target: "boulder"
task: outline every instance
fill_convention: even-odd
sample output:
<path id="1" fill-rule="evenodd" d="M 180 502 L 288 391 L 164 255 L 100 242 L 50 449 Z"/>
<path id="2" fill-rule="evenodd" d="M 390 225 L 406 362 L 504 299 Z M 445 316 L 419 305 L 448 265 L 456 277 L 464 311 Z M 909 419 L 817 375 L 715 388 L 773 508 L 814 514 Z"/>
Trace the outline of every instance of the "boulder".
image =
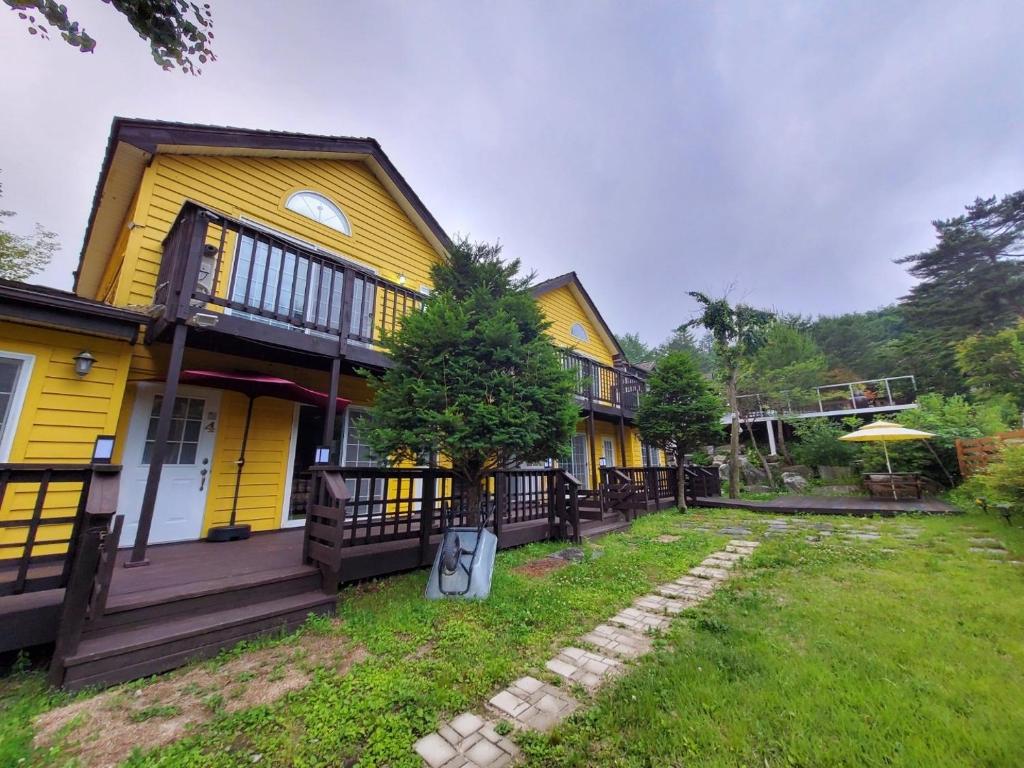
<path id="1" fill-rule="evenodd" d="M 759 485 L 744 485 L 744 491 L 752 493 L 771 493 L 775 492 L 775 489 L 767 485 Z"/>
<path id="2" fill-rule="evenodd" d="M 780 468 L 782 473 L 793 473 L 801 476 L 808 480 L 812 479 L 814 476 L 814 472 L 811 467 L 804 465 L 785 465 Z"/>
<path id="3" fill-rule="evenodd" d="M 796 472 L 783 472 L 781 476 L 781 481 L 788 491 L 796 493 L 801 493 L 805 491 L 809 484 L 808 479 Z"/>

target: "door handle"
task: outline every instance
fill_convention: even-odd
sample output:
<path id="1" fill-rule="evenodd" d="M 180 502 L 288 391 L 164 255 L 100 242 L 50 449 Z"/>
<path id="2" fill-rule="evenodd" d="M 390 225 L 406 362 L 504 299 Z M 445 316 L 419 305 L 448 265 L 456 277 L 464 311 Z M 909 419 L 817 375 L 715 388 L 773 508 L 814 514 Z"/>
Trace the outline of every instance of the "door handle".
<path id="1" fill-rule="evenodd" d="M 205 482 L 208 471 L 206 468 L 200 470 L 201 481 L 199 488 L 201 492 L 204 488 Z"/>

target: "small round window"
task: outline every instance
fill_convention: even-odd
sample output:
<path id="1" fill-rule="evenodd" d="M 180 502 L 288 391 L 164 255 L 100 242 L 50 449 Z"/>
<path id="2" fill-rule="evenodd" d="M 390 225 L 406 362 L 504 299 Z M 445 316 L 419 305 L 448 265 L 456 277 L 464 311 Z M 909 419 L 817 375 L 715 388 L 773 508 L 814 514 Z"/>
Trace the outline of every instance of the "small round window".
<path id="1" fill-rule="evenodd" d="M 339 207 L 325 196 L 311 191 L 299 191 L 290 195 L 285 204 L 286 209 L 313 220 L 346 235 L 351 235 L 351 228 L 347 217 Z"/>
<path id="2" fill-rule="evenodd" d="M 570 332 L 572 336 L 582 341 L 589 341 L 589 337 L 585 328 L 579 323 L 574 323 L 571 327 Z"/>

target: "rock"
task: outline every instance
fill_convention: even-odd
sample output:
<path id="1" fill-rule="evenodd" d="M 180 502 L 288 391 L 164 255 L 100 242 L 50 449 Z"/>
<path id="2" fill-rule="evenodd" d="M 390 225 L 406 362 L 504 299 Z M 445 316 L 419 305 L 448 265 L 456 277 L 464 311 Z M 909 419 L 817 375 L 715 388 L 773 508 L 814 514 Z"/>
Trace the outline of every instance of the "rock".
<path id="1" fill-rule="evenodd" d="M 799 473 L 791 472 L 782 472 L 781 479 L 783 484 L 787 490 L 796 493 L 801 493 L 808 487 L 809 483 L 807 479 Z"/>
<path id="2" fill-rule="evenodd" d="M 725 481 L 729 480 L 730 472 L 730 466 L 728 462 L 720 464 L 718 468 L 720 480 Z"/>
<path id="3" fill-rule="evenodd" d="M 715 466 L 721 465 L 727 462 L 728 458 L 727 454 L 716 454 L 718 453 L 712 455 L 712 464 L 717 465 Z"/>
<path id="4" fill-rule="evenodd" d="M 571 562 L 580 562 L 585 559 L 586 555 L 584 549 L 577 547 L 571 547 L 552 554 L 550 557 L 560 559 Z"/>
<path id="5" fill-rule="evenodd" d="M 824 480 L 840 480 L 852 477 L 854 473 L 850 467 L 842 466 L 817 466 L 818 474 Z"/>
<path id="6" fill-rule="evenodd" d="M 794 473 L 799 475 L 808 480 L 812 479 L 814 476 L 813 468 L 805 465 L 784 465 L 779 469 L 784 473 Z"/>
<path id="7" fill-rule="evenodd" d="M 765 485 L 756 484 L 754 485 L 744 485 L 744 490 L 748 492 L 755 493 L 772 493 L 776 490 L 769 486 Z"/>

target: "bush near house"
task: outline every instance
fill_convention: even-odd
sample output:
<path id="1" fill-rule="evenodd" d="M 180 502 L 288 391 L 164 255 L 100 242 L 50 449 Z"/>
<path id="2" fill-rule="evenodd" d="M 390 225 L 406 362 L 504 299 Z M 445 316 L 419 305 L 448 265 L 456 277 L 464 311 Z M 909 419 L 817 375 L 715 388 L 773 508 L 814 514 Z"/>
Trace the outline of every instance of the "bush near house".
<path id="1" fill-rule="evenodd" d="M 825 418 L 811 418 L 797 421 L 793 423 L 796 440 L 790 447 L 791 455 L 797 464 L 809 466 L 849 466 L 857 457 L 858 453 L 856 447 L 848 443 L 841 442 L 838 438 L 848 431 L 843 425 Z"/>

